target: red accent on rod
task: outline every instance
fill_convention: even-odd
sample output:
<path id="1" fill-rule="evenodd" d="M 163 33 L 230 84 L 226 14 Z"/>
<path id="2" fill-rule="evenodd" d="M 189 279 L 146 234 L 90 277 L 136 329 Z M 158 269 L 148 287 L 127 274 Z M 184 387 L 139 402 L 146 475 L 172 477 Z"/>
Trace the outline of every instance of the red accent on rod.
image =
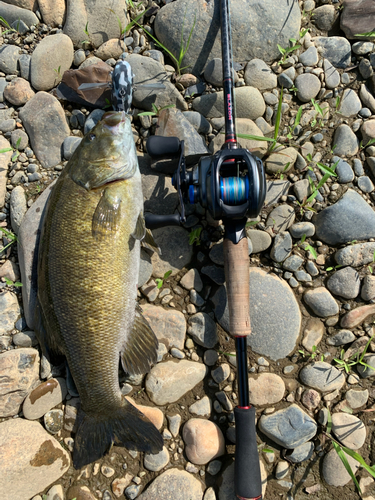
<path id="1" fill-rule="evenodd" d="M 252 406 L 238 406 L 239 409 L 251 409 Z"/>
<path id="2" fill-rule="evenodd" d="M 259 496 L 255 498 L 247 498 L 239 496 L 236 497 L 240 500 L 260 500 L 262 497 L 262 495 Z"/>

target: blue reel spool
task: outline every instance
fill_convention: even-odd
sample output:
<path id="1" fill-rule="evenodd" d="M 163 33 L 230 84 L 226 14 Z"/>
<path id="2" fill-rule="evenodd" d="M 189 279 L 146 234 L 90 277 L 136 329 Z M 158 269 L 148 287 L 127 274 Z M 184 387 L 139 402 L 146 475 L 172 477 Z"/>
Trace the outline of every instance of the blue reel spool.
<path id="1" fill-rule="evenodd" d="M 249 180 L 247 176 L 245 177 L 228 177 L 226 178 L 220 177 L 220 197 L 223 202 L 227 205 L 231 206 L 235 206 L 240 205 L 248 200 L 249 196 Z"/>

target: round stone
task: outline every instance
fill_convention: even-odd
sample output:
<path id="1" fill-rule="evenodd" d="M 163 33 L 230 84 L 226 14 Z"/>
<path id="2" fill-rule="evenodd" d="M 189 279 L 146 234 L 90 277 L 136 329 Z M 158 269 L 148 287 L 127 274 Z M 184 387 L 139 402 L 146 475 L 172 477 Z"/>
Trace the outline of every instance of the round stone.
<path id="1" fill-rule="evenodd" d="M 150 454 L 146 453 L 144 457 L 144 467 L 148 470 L 155 472 L 162 470 L 169 462 L 169 453 L 165 446 L 160 452 L 156 454 Z"/>
<path id="2" fill-rule="evenodd" d="M 339 312 L 339 308 L 337 303 L 332 296 L 328 290 L 324 287 L 318 287 L 313 290 L 309 290 L 305 293 L 303 297 L 305 302 L 313 311 L 317 316 L 323 317 L 327 317 L 335 315 Z"/>
<path id="3" fill-rule="evenodd" d="M 346 89 L 343 93 L 340 101 L 339 112 L 342 115 L 349 118 L 356 115 L 362 109 L 362 104 L 359 98 L 357 93 L 352 89 Z"/>
<path id="4" fill-rule="evenodd" d="M 346 267 L 337 271 L 328 279 L 327 283 L 327 287 L 333 294 L 337 295 L 346 299 L 352 299 L 356 298 L 359 294 L 360 290 L 360 277 L 358 273 L 354 268 L 350 267 Z"/>
<path id="5" fill-rule="evenodd" d="M 339 156 L 347 156 L 349 157 L 354 155 L 358 152 L 359 146 L 359 142 L 355 134 L 349 126 L 345 124 L 343 124 L 336 128 L 334 135 L 333 142 L 335 146 L 335 154 Z"/>
<path id="6" fill-rule="evenodd" d="M 354 409 L 359 408 L 363 406 L 367 403 L 369 395 L 369 393 L 367 389 L 363 390 L 359 390 L 351 389 L 346 392 L 345 397 L 346 400 L 349 404 L 352 409 Z"/>
<path id="7" fill-rule="evenodd" d="M 34 96 L 35 92 L 32 90 L 30 85 L 28 81 L 22 78 L 15 78 L 7 85 L 4 91 L 4 98 L 12 104 L 17 106 L 21 106 L 23 105 Z"/>
<path id="8" fill-rule="evenodd" d="M 208 396 L 204 396 L 204 397 L 193 404 L 189 407 L 189 411 L 194 415 L 202 416 L 203 417 L 210 416 L 211 412 L 212 406 L 211 402 Z"/>
<path id="9" fill-rule="evenodd" d="M 333 336 L 328 338 L 327 341 L 328 345 L 339 346 L 344 345 L 353 342 L 356 338 L 352 331 L 348 330 L 340 330 L 338 333 Z"/>
<path id="10" fill-rule="evenodd" d="M 329 485 L 334 486 L 344 486 L 351 480 L 351 476 L 350 476 L 335 449 L 332 449 L 324 458 L 322 470 L 324 479 Z M 358 461 L 343 452 L 354 474 L 356 474 L 358 470 L 360 465 Z"/>
<path id="11" fill-rule="evenodd" d="M 319 92 L 321 87 L 321 83 L 318 77 L 311 73 L 304 73 L 300 75 L 295 79 L 295 85 L 297 89 L 297 98 L 302 102 L 310 102 L 312 98 L 315 98 Z"/>
<path id="12" fill-rule="evenodd" d="M 314 235 L 315 233 L 315 225 L 310 222 L 300 222 L 293 224 L 289 229 L 289 230 L 293 238 L 300 239 L 305 235 L 306 237 L 310 237 Z"/>
<path id="13" fill-rule="evenodd" d="M 375 296 L 375 276 L 370 275 L 366 275 L 363 280 L 362 285 L 361 294 L 361 298 L 366 301 L 372 300 Z"/>
<path id="14" fill-rule="evenodd" d="M 316 409 L 319 405 L 321 398 L 318 392 L 313 389 L 309 389 L 303 392 L 301 400 L 303 404 L 307 409 L 312 410 Z"/>
<path id="15" fill-rule="evenodd" d="M 323 361 L 319 361 L 308 365 L 303 368 L 300 373 L 300 380 L 306 385 L 322 392 L 330 392 L 341 388 L 345 382 L 345 377 L 343 373 L 331 365 Z"/>
<path id="16" fill-rule="evenodd" d="M 299 62 L 303 64 L 305 66 L 315 66 L 318 62 L 318 54 L 317 50 L 315 46 L 311 46 L 304 52 L 298 57 Z"/>
<path id="17" fill-rule="evenodd" d="M 47 430 L 52 434 L 56 434 L 62 429 L 63 423 L 63 411 L 58 409 L 56 410 L 51 410 L 47 412 L 44 416 L 44 423 Z"/>
<path id="18" fill-rule="evenodd" d="M 358 178 L 358 186 L 361 190 L 362 192 L 366 193 L 370 193 L 374 191 L 374 185 L 371 179 L 367 176 L 362 176 Z"/>
<path id="19" fill-rule="evenodd" d="M 299 463 L 310 459 L 312 456 L 314 449 L 314 443 L 313 443 L 309 441 L 309 442 L 304 443 L 294 449 L 291 455 L 288 455 L 288 460 L 292 461 L 294 463 Z"/>
<path id="20" fill-rule="evenodd" d="M 271 236 L 266 232 L 265 231 L 257 230 L 248 230 L 247 233 L 248 238 L 251 240 L 253 247 L 253 252 L 251 253 L 255 254 L 263 251 L 267 249 L 271 246 L 272 240 Z"/>
<path id="21" fill-rule="evenodd" d="M 201 465 L 206 464 L 213 459 L 223 455 L 225 452 L 225 439 L 220 429 L 215 423 L 208 420 L 194 418 L 187 421 L 183 429 L 183 439 L 185 443 L 185 452 L 189 461 L 197 465 Z"/>
<path id="22" fill-rule="evenodd" d="M 189 500 L 202 500 L 203 492 L 202 482 L 195 478 L 193 474 L 176 468 L 171 468 L 156 477 L 142 494 L 138 497 L 138 500 L 152 500 L 161 499 L 186 500 L 187 494 L 188 493 Z"/>
<path id="23" fill-rule="evenodd" d="M 277 76 L 271 69 L 263 60 L 259 59 L 253 59 L 248 62 L 245 69 L 244 78 L 247 85 L 257 88 L 260 90 L 274 89 L 277 85 Z"/>
<path id="24" fill-rule="evenodd" d="M 261 373 L 260 375 L 249 378 L 250 403 L 256 406 L 268 405 L 277 403 L 283 398 L 285 391 L 285 385 L 283 379 L 278 375 L 271 373 Z"/>
<path id="25" fill-rule="evenodd" d="M 274 243 L 270 253 L 271 258 L 276 262 L 281 262 L 285 260 L 290 254 L 292 250 L 293 246 L 292 239 L 289 232 L 279 232 L 274 239 Z"/>
<path id="26" fill-rule="evenodd" d="M 278 206 L 274 209 L 271 212 L 268 216 L 266 223 L 267 227 L 271 227 L 273 231 L 278 232 L 286 231 L 294 223 L 295 217 L 295 212 L 293 208 L 287 204 L 283 204 Z"/>
<path id="27" fill-rule="evenodd" d="M 198 344 L 204 347 L 209 349 L 214 347 L 218 341 L 217 329 L 215 323 L 208 314 L 204 313 L 197 313 L 189 318 L 188 322 L 189 324 L 188 330 L 188 334 L 192 336 L 193 340 Z"/>
<path id="28" fill-rule="evenodd" d="M 349 449 L 357 450 L 363 446 L 366 438 L 366 428 L 363 422 L 357 417 L 347 413 L 341 412 L 332 414 L 332 431 L 340 442 Z"/>
<path id="29" fill-rule="evenodd" d="M 50 410 L 62 402 L 66 398 L 67 391 L 65 379 L 59 378 L 55 379 L 51 378 L 41 384 L 30 393 L 24 401 L 23 408 L 24 417 L 30 420 L 34 420 L 41 417 Z"/>
<path id="30" fill-rule="evenodd" d="M 338 182 L 342 184 L 348 183 L 353 181 L 354 179 L 354 173 L 351 167 L 347 162 L 342 160 L 338 157 L 334 156 L 331 162 L 336 163 L 338 160 L 338 163 L 336 167 L 336 172 L 338 176 Z"/>
<path id="31" fill-rule="evenodd" d="M 214 381 L 219 384 L 224 382 L 229 376 L 231 372 L 230 367 L 227 363 L 223 363 L 218 367 L 216 369 L 212 370 L 211 375 Z"/>

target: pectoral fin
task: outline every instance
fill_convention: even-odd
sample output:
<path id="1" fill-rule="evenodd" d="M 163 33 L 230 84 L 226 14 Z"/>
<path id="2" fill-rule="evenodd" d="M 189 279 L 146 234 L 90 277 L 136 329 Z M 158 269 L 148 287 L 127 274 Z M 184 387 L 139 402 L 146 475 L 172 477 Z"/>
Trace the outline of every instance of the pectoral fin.
<path id="1" fill-rule="evenodd" d="M 115 235 L 120 226 L 121 212 L 121 199 L 114 187 L 107 187 L 104 191 L 95 211 L 92 222 L 92 233 L 95 238 L 104 238 L 108 236 Z"/>
<path id="2" fill-rule="evenodd" d="M 141 308 L 137 305 L 133 328 L 129 336 L 126 340 L 124 347 L 121 353 L 121 360 L 122 366 L 125 372 L 132 375 L 146 373 L 151 369 L 151 364 L 156 363 L 157 359 L 157 355 L 158 341 L 147 320 L 143 317 Z"/>

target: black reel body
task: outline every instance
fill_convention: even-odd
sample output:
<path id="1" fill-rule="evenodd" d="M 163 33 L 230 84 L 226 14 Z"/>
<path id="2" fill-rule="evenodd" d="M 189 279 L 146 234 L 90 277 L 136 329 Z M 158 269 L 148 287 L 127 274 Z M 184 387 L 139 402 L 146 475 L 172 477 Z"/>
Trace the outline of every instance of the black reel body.
<path id="1" fill-rule="evenodd" d="M 188 192 L 189 202 L 194 203 L 199 202 L 203 207 L 208 209 L 214 220 L 227 219 L 241 219 L 245 217 L 254 218 L 258 216 L 263 205 L 266 194 L 266 180 L 263 165 L 260 159 L 252 155 L 247 149 L 241 148 L 237 149 L 227 149 L 221 150 L 211 157 L 203 157 L 192 174 Z"/>

